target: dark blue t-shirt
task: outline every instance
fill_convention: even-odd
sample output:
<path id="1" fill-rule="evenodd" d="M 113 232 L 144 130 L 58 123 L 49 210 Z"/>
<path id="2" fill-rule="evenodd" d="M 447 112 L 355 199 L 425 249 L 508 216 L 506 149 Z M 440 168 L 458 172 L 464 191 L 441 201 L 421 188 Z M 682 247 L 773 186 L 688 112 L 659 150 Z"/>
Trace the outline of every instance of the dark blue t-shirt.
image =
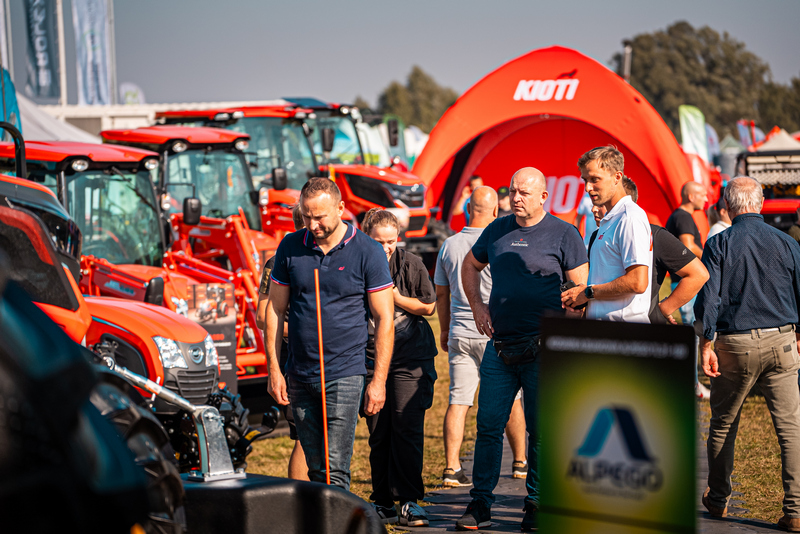
<path id="1" fill-rule="evenodd" d="M 514 215 L 496 219 L 486 228 L 473 246 L 472 252 L 477 261 L 490 264 L 493 282 L 489 304 L 489 309 L 495 338 L 505 340 L 540 334 L 540 319 L 546 309 L 563 313 L 560 286 L 565 280 L 564 273 L 588 262 L 585 246 L 577 228 L 547 213 L 539 223 L 531 227 L 520 227 Z"/>
<path id="2" fill-rule="evenodd" d="M 326 254 L 317 246 L 313 236 L 307 230 L 295 232 L 284 237 L 276 253 L 275 265 L 270 276 L 273 282 L 290 288 L 289 309 L 289 356 L 286 367 L 286 375 L 300 382 L 319 382 L 320 374 L 315 292 L 314 270 L 319 268 L 319 278 L 324 356 L 326 381 L 352 376 L 366 374 L 365 353 L 368 335 L 368 293 L 392 287 L 393 283 L 382 246 L 349 224 L 341 242 Z"/>

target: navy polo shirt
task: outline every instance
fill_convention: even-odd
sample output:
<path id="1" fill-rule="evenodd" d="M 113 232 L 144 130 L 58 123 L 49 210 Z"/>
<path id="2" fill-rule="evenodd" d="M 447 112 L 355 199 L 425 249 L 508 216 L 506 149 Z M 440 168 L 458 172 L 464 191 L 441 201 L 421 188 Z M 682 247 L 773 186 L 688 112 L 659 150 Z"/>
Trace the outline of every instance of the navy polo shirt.
<path id="1" fill-rule="evenodd" d="M 289 333 L 289 356 L 286 368 L 286 375 L 300 382 L 312 383 L 320 381 L 319 348 L 315 294 L 314 270 L 319 269 L 322 333 L 326 381 L 366 374 L 365 353 L 368 337 L 368 293 L 382 290 L 394 286 L 382 246 L 351 225 L 345 223 L 347 227 L 344 238 L 326 254 L 318 247 L 312 234 L 306 230 L 295 232 L 284 237 L 277 250 L 275 264 L 270 277 L 273 282 L 290 288 L 288 329 Z"/>

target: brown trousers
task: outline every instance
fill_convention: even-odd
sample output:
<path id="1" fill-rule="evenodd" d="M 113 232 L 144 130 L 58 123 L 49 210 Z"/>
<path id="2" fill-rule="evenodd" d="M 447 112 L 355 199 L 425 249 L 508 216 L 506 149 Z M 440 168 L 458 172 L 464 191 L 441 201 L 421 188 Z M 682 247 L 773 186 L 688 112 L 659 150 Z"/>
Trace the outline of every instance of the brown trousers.
<path id="1" fill-rule="evenodd" d="M 784 495 L 783 512 L 790 517 L 800 517 L 800 391 L 798 387 L 798 371 L 800 363 L 793 325 L 774 331 L 755 330 L 744 334 L 720 334 L 715 344 L 721 375 L 712 379 L 710 403 L 712 414 L 707 448 L 709 469 L 709 499 L 714 506 L 725 507 L 731 492 L 730 478 L 734 465 L 734 447 L 742 406 L 752 387 L 758 383 L 771 415 L 780 446 Z"/>

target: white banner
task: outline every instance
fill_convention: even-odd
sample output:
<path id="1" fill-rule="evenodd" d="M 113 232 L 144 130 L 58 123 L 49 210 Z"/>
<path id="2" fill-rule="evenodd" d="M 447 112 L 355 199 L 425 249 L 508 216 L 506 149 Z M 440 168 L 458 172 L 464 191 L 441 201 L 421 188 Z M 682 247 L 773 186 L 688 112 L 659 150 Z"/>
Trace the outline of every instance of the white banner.
<path id="1" fill-rule="evenodd" d="M 2 62 L 2 67 L 8 70 L 10 69 L 9 65 L 8 46 L 7 47 L 8 39 L 6 29 L 6 22 L 5 1 L 0 0 L 0 59 Z"/>
<path id="2" fill-rule="evenodd" d="M 138 105 L 145 104 L 145 95 L 143 90 L 136 84 L 129 82 L 122 82 L 119 86 L 119 98 L 118 103 L 125 105 Z"/>
<path id="3" fill-rule="evenodd" d="M 76 49 L 78 100 L 78 105 L 108 105 L 112 103 L 111 77 L 111 50 L 109 20 L 108 0 L 71 0 Z"/>

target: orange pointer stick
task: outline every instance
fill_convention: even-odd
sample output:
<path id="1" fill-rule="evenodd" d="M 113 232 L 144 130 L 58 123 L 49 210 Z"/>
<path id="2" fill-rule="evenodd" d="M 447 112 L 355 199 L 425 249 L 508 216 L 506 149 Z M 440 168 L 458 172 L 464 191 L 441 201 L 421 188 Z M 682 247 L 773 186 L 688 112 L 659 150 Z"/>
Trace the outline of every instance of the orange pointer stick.
<path id="1" fill-rule="evenodd" d="M 331 482 L 330 477 L 330 468 L 328 430 L 325 378 L 323 347 L 323 339 L 321 323 L 321 310 L 319 280 L 319 270 L 315 268 L 314 273 L 317 322 L 319 346 L 320 371 L 321 375 L 321 395 L 323 422 L 323 431 L 325 454 L 326 482 L 329 486 Z"/>

